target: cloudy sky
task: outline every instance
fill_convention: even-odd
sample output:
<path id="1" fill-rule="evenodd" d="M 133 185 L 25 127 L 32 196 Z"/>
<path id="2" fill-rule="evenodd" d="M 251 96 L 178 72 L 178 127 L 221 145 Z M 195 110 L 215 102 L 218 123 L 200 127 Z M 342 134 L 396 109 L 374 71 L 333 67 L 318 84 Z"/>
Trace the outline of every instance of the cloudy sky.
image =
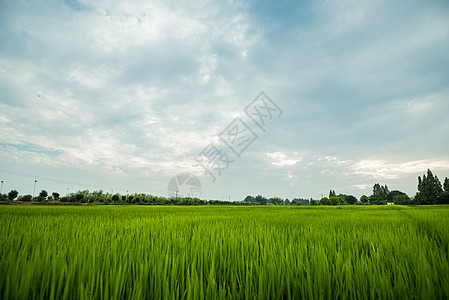
<path id="1" fill-rule="evenodd" d="M 165 195 L 170 178 L 181 172 L 197 174 L 202 184 L 202 198 L 241 200 L 247 195 L 316 198 L 328 194 L 329 189 L 359 197 L 363 194 L 371 195 L 373 183 L 387 184 L 390 190 L 399 189 L 413 196 L 416 191 L 417 177 L 429 168 L 442 179 L 449 174 L 449 1 L 231 1 L 53 1 L 23 1 L 1 0 L 0 5 L 0 179 L 4 181 L 3 193 L 15 188 L 22 194 L 32 194 L 34 178 L 38 179 L 36 190 L 58 191 L 63 194 L 81 189 L 121 192 L 140 192 Z M 256 138 L 237 156 L 219 139 L 236 119 L 247 125 Z M 243 112 L 263 90 L 280 111 L 266 111 L 264 131 Z M 221 151 L 219 156 L 212 156 L 212 146 Z M 218 174 L 217 163 L 224 168 Z M 225 165 L 223 157 L 232 162 Z"/>

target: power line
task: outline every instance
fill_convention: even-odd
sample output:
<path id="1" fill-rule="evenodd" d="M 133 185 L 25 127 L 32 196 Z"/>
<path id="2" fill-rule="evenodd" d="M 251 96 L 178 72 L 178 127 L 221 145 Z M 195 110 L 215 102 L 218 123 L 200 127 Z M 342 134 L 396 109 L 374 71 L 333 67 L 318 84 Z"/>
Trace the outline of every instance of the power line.
<path id="1" fill-rule="evenodd" d="M 0 172 L 6 174 L 18 176 L 35 179 L 35 178 L 39 178 L 41 180 L 53 182 L 57 183 L 66 184 L 77 186 L 81 186 L 93 188 L 99 188 L 103 190 L 104 186 L 102 187 L 84 183 L 71 181 L 61 180 L 49 177 L 43 176 L 39 176 L 28 174 L 21 172 L 3 169 L 0 169 Z"/>

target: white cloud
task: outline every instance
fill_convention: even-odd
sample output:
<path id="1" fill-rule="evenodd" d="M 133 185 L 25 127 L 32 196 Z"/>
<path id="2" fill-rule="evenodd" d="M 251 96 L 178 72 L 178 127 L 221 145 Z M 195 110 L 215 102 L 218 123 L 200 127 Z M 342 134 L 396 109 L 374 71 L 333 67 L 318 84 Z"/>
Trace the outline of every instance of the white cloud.
<path id="1" fill-rule="evenodd" d="M 265 153 L 266 156 L 271 164 L 275 166 L 282 167 L 290 167 L 295 165 L 299 162 L 301 162 L 302 158 L 296 152 L 294 153 L 288 154 L 281 152 L 274 152 L 272 153 Z"/>
<path id="2" fill-rule="evenodd" d="M 354 174 L 374 179 L 395 179 L 400 177 L 405 174 L 413 174 L 425 172 L 428 168 L 436 171 L 443 170 L 449 170 L 449 160 L 427 160 L 422 160 L 403 162 L 398 163 L 392 162 L 387 162 L 383 160 L 364 160 L 357 162 L 351 166 L 351 169 Z"/>

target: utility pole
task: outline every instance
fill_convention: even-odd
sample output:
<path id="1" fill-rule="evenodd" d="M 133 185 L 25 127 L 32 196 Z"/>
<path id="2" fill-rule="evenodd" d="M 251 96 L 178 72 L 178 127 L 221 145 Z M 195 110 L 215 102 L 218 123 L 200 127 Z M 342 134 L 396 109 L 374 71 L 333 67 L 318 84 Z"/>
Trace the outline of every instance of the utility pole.
<path id="1" fill-rule="evenodd" d="M 36 183 L 39 181 L 36 179 L 34 180 L 34 184 L 33 193 L 32 202 L 34 202 L 34 198 Z"/>
<path id="2" fill-rule="evenodd" d="M 1 195 L 3 187 L 3 185 L 4 181 L 2 179 L 1 182 L 0 195 Z"/>

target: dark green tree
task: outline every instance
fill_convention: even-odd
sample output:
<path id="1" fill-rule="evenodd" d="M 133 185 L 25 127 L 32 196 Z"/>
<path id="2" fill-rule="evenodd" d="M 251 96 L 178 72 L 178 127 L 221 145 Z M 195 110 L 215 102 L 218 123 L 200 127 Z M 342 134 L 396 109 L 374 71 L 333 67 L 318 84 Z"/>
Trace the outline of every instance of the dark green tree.
<path id="1" fill-rule="evenodd" d="M 18 191 L 16 190 L 11 190 L 8 194 L 8 200 L 10 201 L 14 201 L 14 200 L 18 195 Z"/>
<path id="2" fill-rule="evenodd" d="M 350 205 L 357 203 L 357 199 L 356 197 L 352 195 L 348 195 L 344 200 L 349 204 L 352 204 Z"/>
<path id="3" fill-rule="evenodd" d="M 330 205 L 341 205 L 345 204 L 345 202 L 342 198 L 335 196 L 333 196 L 329 198 L 329 201 Z"/>
<path id="4" fill-rule="evenodd" d="M 329 194 L 329 198 L 337 196 L 336 195 L 334 190 L 330 190 Z"/>
<path id="5" fill-rule="evenodd" d="M 46 198 L 48 196 L 48 192 L 45 190 L 41 190 L 39 194 L 39 197 Z"/>
<path id="6" fill-rule="evenodd" d="M 279 197 L 272 197 L 274 198 L 270 198 L 271 203 L 275 205 L 281 205 L 282 203 L 282 199 Z"/>
<path id="7" fill-rule="evenodd" d="M 414 200 L 415 200 L 417 204 L 427 205 L 432 204 L 436 204 L 440 202 L 439 199 L 443 192 L 442 186 L 437 176 L 434 176 L 432 172 L 428 168 L 426 177 L 425 173 L 422 178 L 418 175 L 418 191 L 416 195 Z"/>
<path id="8" fill-rule="evenodd" d="M 248 197 L 247 195 L 243 201 L 244 201 L 244 202 L 253 204 L 255 201 L 254 197 L 250 195 L 248 195 Z"/>
<path id="9" fill-rule="evenodd" d="M 266 197 L 261 196 L 263 195 L 258 195 L 254 198 L 254 202 L 253 203 L 261 205 L 266 205 L 268 201 Z"/>
<path id="10" fill-rule="evenodd" d="M 314 206 L 318 205 L 317 201 L 313 199 L 310 200 L 310 205 L 313 206 Z"/>
<path id="11" fill-rule="evenodd" d="M 330 203 L 329 198 L 325 197 L 321 198 L 319 201 L 319 205 L 330 205 Z"/>
<path id="12" fill-rule="evenodd" d="M 392 202 L 396 205 L 411 205 L 412 203 L 410 198 L 404 193 L 400 194 L 398 194 L 393 196 L 392 198 Z"/>
<path id="13" fill-rule="evenodd" d="M 60 198 L 60 194 L 56 192 L 54 192 L 53 191 L 52 196 L 55 201 L 59 201 Z"/>
<path id="14" fill-rule="evenodd" d="M 24 202 L 31 202 L 32 199 L 32 195 L 27 194 L 27 195 L 22 196 L 21 201 Z"/>
<path id="15" fill-rule="evenodd" d="M 445 192 L 449 192 L 449 178 L 447 177 L 445 177 L 443 187 Z"/>
<path id="16" fill-rule="evenodd" d="M 383 186 L 382 186 L 378 183 L 376 183 L 373 187 L 373 196 L 377 198 L 375 199 L 386 200 L 387 200 L 387 196 L 389 192 L 387 185 Z"/>
<path id="17" fill-rule="evenodd" d="M 368 203 L 368 201 L 369 201 L 367 196 L 366 195 L 363 195 L 360 197 L 360 201 L 363 203 Z"/>
<path id="18" fill-rule="evenodd" d="M 406 193 L 403 192 L 398 190 L 394 190 L 390 192 L 389 192 L 386 198 L 388 202 L 394 202 L 393 200 L 395 196 L 404 195 L 408 198 L 409 198 Z"/>

